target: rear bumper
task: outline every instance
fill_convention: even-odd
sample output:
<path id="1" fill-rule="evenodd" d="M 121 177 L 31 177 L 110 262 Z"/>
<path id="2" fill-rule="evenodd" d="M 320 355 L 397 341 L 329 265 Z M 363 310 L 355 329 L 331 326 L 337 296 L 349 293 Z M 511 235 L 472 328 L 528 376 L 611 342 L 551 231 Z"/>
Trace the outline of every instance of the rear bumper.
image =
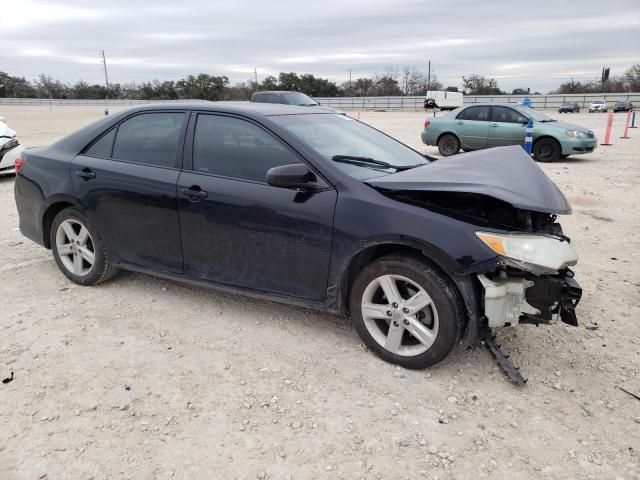
<path id="1" fill-rule="evenodd" d="M 34 183 L 24 177 L 21 172 L 16 178 L 14 186 L 14 195 L 19 218 L 19 227 L 22 234 L 29 239 L 45 247 L 43 234 L 42 215 L 42 209 L 44 201 L 40 188 Z"/>
<path id="2" fill-rule="evenodd" d="M 577 320 L 575 309 L 582 295 L 582 289 L 574 278 L 572 270 L 566 269 L 556 275 L 537 275 L 522 273 L 507 274 L 503 272 L 500 276 L 491 279 L 484 275 L 478 275 L 483 291 L 483 298 L 484 314 L 489 328 L 495 328 L 509 326 L 515 326 L 521 323 L 550 323 L 559 320 L 570 325 L 577 326 Z"/>
<path id="3" fill-rule="evenodd" d="M 437 145 L 437 139 L 439 135 L 442 132 L 435 132 L 427 130 L 423 130 L 421 133 L 421 138 L 423 143 L 427 145 L 431 145 L 433 146 Z"/>

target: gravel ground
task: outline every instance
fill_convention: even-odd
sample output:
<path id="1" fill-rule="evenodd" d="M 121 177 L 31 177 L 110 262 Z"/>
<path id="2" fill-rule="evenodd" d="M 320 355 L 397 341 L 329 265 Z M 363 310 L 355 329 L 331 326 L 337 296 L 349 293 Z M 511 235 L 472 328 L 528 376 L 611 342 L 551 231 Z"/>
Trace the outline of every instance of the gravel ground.
<path id="1" fill-rule="evenodd" d="M 640 130 L 631 130 L 631 140 L 620 140 L 624 115 L 616 115 L 613 147 L 599 147 L 594 153 L 541 166 L 568 196 L 575 213 L 561 220 L 581 258 L 576 273 L 585 293 L 578 309 L 580 326 L 524 326 L 503 331 L 500 341 L 530 382 L 523 389 L 508 383 L 487 350 L 455 350 L 446 360 L 428 371 L 406 371 L 384 363 L 365 349 L 347 321 L 329 314 L 192 287 L 125 271 L 106 285 L 84 288 L 71 283 L 57 270 L 49 252 L 20 236 L 13 194 L 13 178 L 0 178 L 0 286 L 0 377 L 15 371 L 14 381 L 0 386 L 0 479 L 294 478 L 437 479 L 505 478 L 516 479 L 640 479 L 640 402 L 617 387 L 640 393 L 640 188 Z M 99 117 L 99 108 L 0 108 L 27 147 L 43 145 Z M 437 152 L 420 144 L 419 134 L 425 113 L 365 112 L 359 118 L 427 153 Z M 554 115 L 590 127 L 602 139 L 606 116 L 597 114 Z"/>

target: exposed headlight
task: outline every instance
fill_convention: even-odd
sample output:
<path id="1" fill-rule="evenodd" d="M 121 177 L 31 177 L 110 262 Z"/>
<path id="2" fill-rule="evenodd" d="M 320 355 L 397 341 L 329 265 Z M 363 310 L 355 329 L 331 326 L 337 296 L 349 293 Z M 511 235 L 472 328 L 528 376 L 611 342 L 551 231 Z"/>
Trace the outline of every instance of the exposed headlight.
<path id="1" fill-rule="evenodd" d="M 517 268 L 535 273 L 542 274 L 556 272 L 577 263 L 578 258 L 574 250 L 566 240 L 541 235 L 527 234 L 503 234 L 484 232 L 475 232 L 479 239 L 493 251 L 503 257 L 506 263 Z"/>
<path id="2" fill-rule="evenodd" d="M 588 136 L 586 132 L 584 132 L 576 130 L 566 130 L 565 133 L 567 136 L 577 138 L 587 138 Z"/>

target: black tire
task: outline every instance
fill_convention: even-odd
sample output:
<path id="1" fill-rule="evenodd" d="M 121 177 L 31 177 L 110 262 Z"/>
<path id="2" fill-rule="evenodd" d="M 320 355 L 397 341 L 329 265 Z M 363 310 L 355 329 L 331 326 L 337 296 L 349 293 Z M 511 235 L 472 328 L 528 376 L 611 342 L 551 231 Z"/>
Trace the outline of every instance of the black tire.
<path id="1" fill-rule="evenodd" d="M 112 264 L 95 227 L 86 215 L 80 210 L 74 207 L 69 207 L 59 212 L 53 220 L 50 232 L 50 242 L 53 255 L 56 263 L 64 275 L 74 282 L 84 286 L 96 285 L 107 281 L 117 274 L 118 270 Z M 89 233 L 89 239 L 94 255 L 94 261 L 92 265 L 84 275 L 76 275 L 66 267 L 58 250 L 56 239 L 59 226 L 67 220 L 73 221 L 87 229 Z"/>
<path id="2" fill-rule="evenodd" d="M 553 162 L 559 160 L 562 153 L 560 144 L 554 138 L 542 138 L 534 143 L 533 150 L 534 160 L 541 162 Z"/>
<path id="3" fill-rule="evenodd" d="M 443 156 L 450 156 L 458 153 L 461 147 L 459 139 L 455 135 L 451 134 L 444 134 L 439 138 L 438 143 L 438 147 L 439 153 Z"/>
<path id="4" fill-rule="evenodd" d="M 381 258 L 366 266 L 357 277 L 352 286 L 349 302 L 352 321 L 357 332 L 367 347 L 383 360 L 410 369 L 421 369 L 429 367 L 439 362 L 446 357 L 453 348 L 462 331 L 465 317 L 463 308 L 452 283 L 427 262 L 419 257 L 400 255 L 390 255 Z M 409 279 L 419 285 L 430 296 L 437 313 L 438 328 L 434 343 L 422 353 L 412 356 L 399 355 L 388 350 L 375 339 L 368 329 L 363 317 L 361 304 L 367 287 L 378 278 L 385 275 L 398 275 Z M 402 341 L 417 342 L 416 338 L 404 330 Z M 393 321 L 390 319 L 383 327 Z"/>

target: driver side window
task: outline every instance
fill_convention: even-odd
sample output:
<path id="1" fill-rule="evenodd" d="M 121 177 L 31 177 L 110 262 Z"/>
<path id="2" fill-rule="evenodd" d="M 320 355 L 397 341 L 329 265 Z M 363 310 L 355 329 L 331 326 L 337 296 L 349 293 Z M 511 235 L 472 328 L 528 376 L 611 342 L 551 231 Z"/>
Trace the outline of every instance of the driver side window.
<path id="1" fill-rule="evenodd" d="M 491 114 L 491 122 L 511 123 L 515 123 L 519 124 L 526 123 L 527 119 L 522 115 L 516 111 L 510 108 L 501 106 L 493 106 Z"/>
<path id="2" fill-rule="evenodd" d="M 220 176 L 266 183 L 266 172 L 271 168 L 287 164 L 301 163 L 296 155 L 268 132 L 250 122 L 237 118 L 217 115 L 199 114 L 197 120 L 194 137 L 193 150 L 193 171 Z"/>

